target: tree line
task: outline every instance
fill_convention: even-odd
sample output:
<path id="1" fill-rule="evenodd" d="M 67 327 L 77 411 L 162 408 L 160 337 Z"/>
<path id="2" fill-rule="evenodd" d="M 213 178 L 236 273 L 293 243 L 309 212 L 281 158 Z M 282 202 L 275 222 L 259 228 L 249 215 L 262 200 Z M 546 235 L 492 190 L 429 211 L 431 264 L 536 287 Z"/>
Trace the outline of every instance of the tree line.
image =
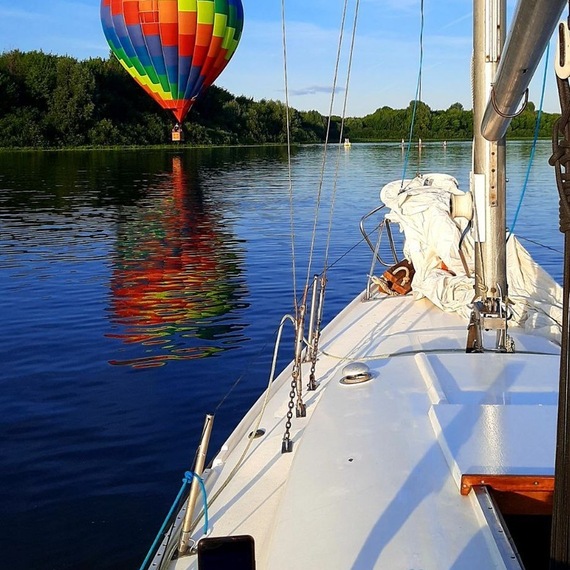
<path id="1" fill-rule="evenodd" d="M 36 51 L 26 52 L 14 50 L 0 54 L 0 148 L 47 148 L 97 146 L 154 145 L 168 143 L 173 122 L 170 112 L 163 110 L 132 80 L 114 57 L 83 60 Z M 433 110 L 425 103 L 412 101 L 406 109 L 395 109 L 385 106 L 362 118 L 346 118 L 343 124 L 340 117 L 332 117 L 328 127 L 328 118 L 315 111 L 300 111 L 289 108 L 290 136 L 292 143 L 322 143 L 329 132 L 329 141 L 336 142 L 347 136 L 353 141 L 375 141 L 407 139 L 415 106 L 414 138 L 426 140 L 464 140 L 472 138 L 472 112 L 456 102 L 446 110 Z M 286 107 L 281 101 L 234 96 L 224 89 L 212 86 L 191 110 L 184 124 L 186 143 L 197 145 L 263 144 L 286 142 Z M 535 131 L 536 107 L 530 102 L 523 113 L 512 121 L 509 135 L 515 138 L 531 138 Z M 543 113 L 539 136 L 547 138 L 558 115 Z"/>

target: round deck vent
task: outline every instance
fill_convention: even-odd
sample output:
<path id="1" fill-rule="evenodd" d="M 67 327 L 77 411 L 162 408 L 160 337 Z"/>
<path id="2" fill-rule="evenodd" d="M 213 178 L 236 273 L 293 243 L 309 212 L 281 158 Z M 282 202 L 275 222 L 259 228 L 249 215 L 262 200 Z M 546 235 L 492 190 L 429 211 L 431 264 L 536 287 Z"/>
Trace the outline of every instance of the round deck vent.
<path id="1" fill-rule="evenodd" d="M 339 383 L 349 385 L 358 384 L 366 382 L 372 378 L 372 374 L 368 366 L 361 362 L 352 362 L 344 367 L 342 372 L 343 376 Z"/>

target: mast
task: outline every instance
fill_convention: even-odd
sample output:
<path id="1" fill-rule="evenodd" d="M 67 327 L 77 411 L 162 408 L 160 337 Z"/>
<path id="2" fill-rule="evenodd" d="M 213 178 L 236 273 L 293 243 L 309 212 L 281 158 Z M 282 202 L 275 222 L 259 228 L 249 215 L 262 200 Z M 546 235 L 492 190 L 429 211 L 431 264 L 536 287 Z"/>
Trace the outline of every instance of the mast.
<path id="1" fill-rule="evenodd" d="M 473 167 L 471 181 L 471 189 L 474 198 L 476 215 L 475 224 L 475 300 L 469 328 L 466 352 L 483 352 L 482 330 L 497 330 L 496 349 L 506 351 L 506 317 L 504 309 L 507 293 L 506 270 L 506 193 L 505 140 L 489 141 L 484 138 L 480 128 L 491 89 L 498 67 L 505 38 L 506 20 L 506 0 L 474 0 L 473 69 L 473 106 L 474 124 Z"/>
<path id="2" fill-rule="evenodd" d="M 506 25 L 506 0 L 474 0 L 474 49 L 473 72 L 474 151 L 471 187 L 476 208 L 475 233 L 475 298 L 467 342 L 467 352 L 483 352 L 482 330 L 495 330 L 497 334 L 495 349 L 501 351 L 512 350 L 507 335 L 508 285 L 506 279 L 506 217 L 505 212 L 506 180 L 505 133 L 528 87 L 567 0 L 519 0 L 509 35 L 505 43 Z"/>

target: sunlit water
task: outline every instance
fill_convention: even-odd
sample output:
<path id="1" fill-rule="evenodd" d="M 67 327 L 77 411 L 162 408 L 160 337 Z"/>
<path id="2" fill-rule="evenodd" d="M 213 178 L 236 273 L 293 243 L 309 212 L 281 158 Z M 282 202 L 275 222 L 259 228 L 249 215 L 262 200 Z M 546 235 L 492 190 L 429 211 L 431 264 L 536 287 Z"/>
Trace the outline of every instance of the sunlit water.
<path id="1" fill-rule="evenodd" d="M 106 570 L 138 567 L 191 462 L 205 413 L 215 410 L 232 385 L 241 380 L 217 413 L 212 448 L 217 448 L 259 394 L 267 379 L 273 334 L 281 317 L 292 309 L 294 289 L 298 294 L 308 275 L 322 271 L 328 224 L 332 227 L 327 319 L 364 288 L 371 254 L 360 238 L 358 219 L 377 205 L 381 185 L 402 176 L 404 157 L 398 145 L 378 144 L 331 151 L 323 169 L 322 146 L 306 147 L 293 151 L 291 171 L 295 217 L 291 226 L 287 154 L 284 148 L 209 149 L 188 151 L 127 151 L 0 154 L 0 289 L 2 329 L 0 387 L 0 510 L 2 567 L 18 570 L 41 569 Z M 559 281 L 562 237 L 558 230 L 557 197 L 552 169 L 547 165 L 549 145 L 541 142 L 516 230 L 537 260 Z M 440 171 L 452 173 L 466 189 L 471 155 L 469 144 L 426 145 L 419 160 L 414 149 L 407 173 Z M 509 148 L 509 205 L 514 209 L 519 198 L 530 152 L 530 143 L 516 143 Z M 317 194 L 322 207 L 317 222 L 316 254 L 308 265 Z M 282 359 L 290 359 L 289 343 L 285 342 Z M 330 224 L 331 196 L 335 196 L 334 216 Z M 291 278 L 295 258 L 296 287 Z"/>

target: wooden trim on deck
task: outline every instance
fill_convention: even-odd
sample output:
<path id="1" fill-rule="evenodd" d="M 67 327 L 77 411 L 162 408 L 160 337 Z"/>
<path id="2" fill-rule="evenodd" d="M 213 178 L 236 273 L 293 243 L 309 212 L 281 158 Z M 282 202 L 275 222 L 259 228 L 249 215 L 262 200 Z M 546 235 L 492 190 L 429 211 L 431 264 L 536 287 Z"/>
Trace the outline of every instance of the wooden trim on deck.
<path id="1" fill-rule="evenodd" d="M 513 515 L 531 514 L 536 515 L 552 515 L 552 510 L 554 486 L 554 476 L 510 475 L 494 475 L 464 474 L 461 480 L 461 495 L 468 495 L 473 487 L 479 487 L 483 486 L 489 488 L 502 513 Z"/>
<path id="2" fill-rule="evenodd" d="M 497 491 L 524 492 L 553 492 L 554 488 L 554 476 L 514 475 L 494 475 L 464 474 L 461 480 L 461 495 L 468 495 L 474 485 L 481 485 L 490 487 Z"/>

